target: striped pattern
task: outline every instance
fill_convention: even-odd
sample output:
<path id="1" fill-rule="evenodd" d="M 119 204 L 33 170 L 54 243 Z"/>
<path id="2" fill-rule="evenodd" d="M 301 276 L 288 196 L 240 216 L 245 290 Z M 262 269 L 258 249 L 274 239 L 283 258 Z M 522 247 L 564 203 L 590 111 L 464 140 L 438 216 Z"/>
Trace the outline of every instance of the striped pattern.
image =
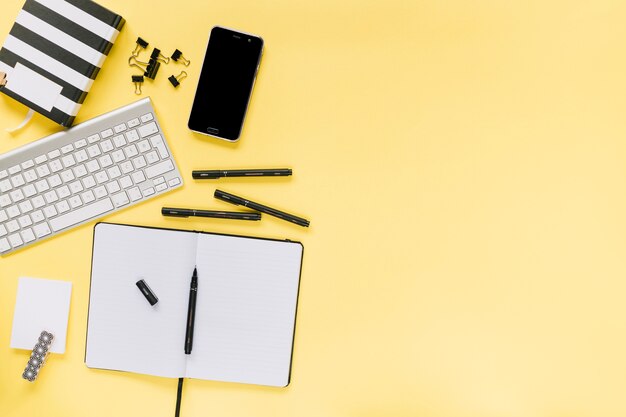
<path id="1" fill-rule="evenodd" d="M 122 17 L 90 0 L 26 0 L 0 52 L 0 70 L 7 73 L 7 86 L 0 91 L 58 123 L 67 127 L 71 125 L 119 33 L 125 22 Z M 53 108 L 49 110 L 37 105 L 35 97 L 26 98 L 11 90 L 11 74 L 18 63 L 42 76 L 61 87 L 61 92 L 55 100 Z"/>

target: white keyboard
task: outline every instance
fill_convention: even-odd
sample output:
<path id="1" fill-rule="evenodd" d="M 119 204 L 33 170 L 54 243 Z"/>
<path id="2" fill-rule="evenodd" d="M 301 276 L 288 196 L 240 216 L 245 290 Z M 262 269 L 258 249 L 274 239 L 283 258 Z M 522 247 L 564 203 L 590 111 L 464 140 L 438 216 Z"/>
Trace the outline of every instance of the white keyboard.
<path id="1" fill-rule="evenodd" d="M 182 185 L 182 179 L 157 120 L 150 99 L 146 98 L 136 102 L 16 149 L 0 156 L 0 254 L 4 255 L 94 219 L 141 202 Z"/>

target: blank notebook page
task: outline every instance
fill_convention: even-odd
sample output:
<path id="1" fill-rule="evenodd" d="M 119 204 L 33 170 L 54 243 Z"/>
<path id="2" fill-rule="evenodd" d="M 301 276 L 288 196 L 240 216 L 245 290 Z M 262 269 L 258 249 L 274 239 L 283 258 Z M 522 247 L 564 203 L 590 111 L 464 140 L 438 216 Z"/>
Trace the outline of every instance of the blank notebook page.
<path id="1" fill-rule="evenodd" d="M 186 377 L 194 378 L 275 386 L 287 386 L 289 378 L 302 253 L 302 246 L 298 243 L 204 234 L 198 236 L 196 263 L 198 270 L 198 292 L 193 349 L 187 360 Z"/>
<path id="2" fill-rule="evenodd" d="M 184 344 L 189 285 L 195 262 L 197 233 L 183 232 L 98 223 L 95 230 L 86 355 L 85 361 L 88 367 L 128 371 L 167 377 L 179 377 L 184 375 L 185 367 Z M 152 307 L 137 287 L 135 282 L 143 278 L 160 300 Z"/>

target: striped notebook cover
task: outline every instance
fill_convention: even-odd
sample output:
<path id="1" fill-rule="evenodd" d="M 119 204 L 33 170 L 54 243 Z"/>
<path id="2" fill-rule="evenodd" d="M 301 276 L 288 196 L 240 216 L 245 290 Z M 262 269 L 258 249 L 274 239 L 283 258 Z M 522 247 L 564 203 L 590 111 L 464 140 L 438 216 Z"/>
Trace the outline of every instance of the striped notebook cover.
<path id="1" fill-rule="evenodd" d="M 56 122 L 67 127 L 71 126 L 105 59 L 125 22 L 122 17 L 90 0 L 26 0 L 0 52 L 0 71 L 7 73 L 7 84 L 0 91 Z"/>

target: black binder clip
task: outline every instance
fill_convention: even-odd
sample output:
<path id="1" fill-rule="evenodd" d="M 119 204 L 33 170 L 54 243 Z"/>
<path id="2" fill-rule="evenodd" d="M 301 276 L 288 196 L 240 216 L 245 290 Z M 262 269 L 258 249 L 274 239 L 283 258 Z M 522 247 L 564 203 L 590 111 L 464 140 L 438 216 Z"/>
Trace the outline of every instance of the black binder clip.
<path id="1" fill-rule="evenodd" d="M 161 53 L 160 49 L 156 48 L 154 48 L 152 53 L 150 57 L 151 59 L 160 61 L 166 64 L 168 64 L 170 60 L 170 58 L 163 55 Z"/>
<path id="2" fill-rule="evenodd" d="M 174 87 L 178 87 L 180 85 L 180 81 L 185 78 L 187 77 L 187 73 L 184 71 L 183 71 L 177 76 L 171 75 L 168 79 L 170 82 Z"/>
<path id="3" fill-rule="evenodd" d="M 148 63 L 140 61 L 136 57 L 132 56 L 128 59 L 129 66 L 134 66 L 144 71 L 143 75 L 147 78 L 154 80 L 157 74 L 160 67 L 160 63 L 152 58 Z"/>
<path id="4" fill-rule="evenodd" d="M 137 44 L 135 48 L 132 52 L 132 56 L 137 57 L 138 57 L 139 53 L 141 49 L 145 49 L 149 45 L 147 41 L 144 40 L 140 37 L 138 37 L 136 43 Z"/>
<path id="5" fill-rule="evenodd" d="M 144 81 L 144 76 L 140 75 L 132 75 L 132 82 L 134 83 L 135 87 L 135 94 L 140 95 L 142 94 L 141 87 L 141 86 Z"/>
<path id="6" fill-rule="evenodd" d="M 175 61 L 175 62 L 179 62 L 179 61 L 186 66 L 189 66 L 190 64 L 190 60 L 188 60 L 185 58 L 180 50 L 176 49 L 172 55 L 171 54 L 171 59 Z"/>

